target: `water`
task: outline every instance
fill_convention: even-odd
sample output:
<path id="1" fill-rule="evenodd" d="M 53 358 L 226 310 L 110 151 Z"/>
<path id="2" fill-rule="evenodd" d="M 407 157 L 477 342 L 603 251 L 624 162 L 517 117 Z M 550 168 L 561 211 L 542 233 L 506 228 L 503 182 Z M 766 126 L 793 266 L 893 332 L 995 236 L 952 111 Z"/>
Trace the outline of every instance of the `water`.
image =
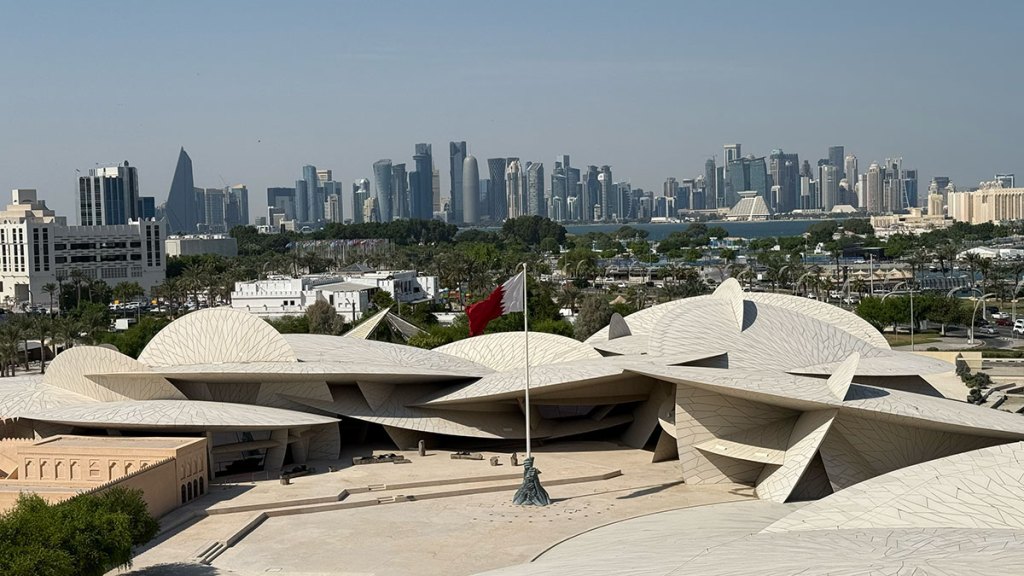
<path id="1" fill-rule="evenodd" d="M 726 229 L 731 237 L 754 238 L 798 236 L 804 234 L 814 224 L 826 221 L 818 219 L 803 219 L 799 220 L 776 220 L 753 222 L 743 222 L 709 221 L 704 223 L 710 228 L 717 226 Z M 655 241 L 660 241 L 673 232 L 685 230 L 691 223 L 666 223 L 628 224 L 634 228 L 648 231 L 648 240 Z M 612 233 L 618 230 L 623 224 L 587 224 L 585 225 L 565 225 L 566 230 L 570 234 L 581 235 L 590 232 Z"/>

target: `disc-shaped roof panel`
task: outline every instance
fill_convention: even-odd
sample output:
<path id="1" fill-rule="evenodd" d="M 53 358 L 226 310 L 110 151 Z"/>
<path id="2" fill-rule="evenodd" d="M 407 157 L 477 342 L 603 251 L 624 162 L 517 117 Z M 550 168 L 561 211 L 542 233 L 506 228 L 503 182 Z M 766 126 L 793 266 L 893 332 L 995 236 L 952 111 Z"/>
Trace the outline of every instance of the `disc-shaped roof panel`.
<path id="1" fill-rule="evenodd" d="M 435 351 L 466 359 L 497 371 L 509 370 L 524 366 L 525 360 L 525 334 L 521 332 L 505 332 L 477 336 L 458 341 L 439 347 Z M 603 357 L 591 346 L 568 337 L 547 333 L 529 332 L 529 361 L 530 367 L 576 360 L 597 359 Z"/>
<path id="2" fill-rule="evenodd" d="M 172 322 L 155 335 L 139 356 L 139 361 L 148 366 L 167 366 L 224 362 L 296 362 L 296 356 L 285 339 L 269 323 L 244 311 L 223 307 L 199 310 L 188 314 Z"/>
<path id="3" fill-rule="evenodd" d="M 469 376 L 480 376 L 491 372 L 492 370 L 472 360 L 446 353 L 442 349 L 428 350 L 406 345 L 327 335 L 309 334 L 288 334 L 282 336 L 294 352 L 299 362 L 333 362 L 376 363 L 394 366 L 401 366 Z"/>

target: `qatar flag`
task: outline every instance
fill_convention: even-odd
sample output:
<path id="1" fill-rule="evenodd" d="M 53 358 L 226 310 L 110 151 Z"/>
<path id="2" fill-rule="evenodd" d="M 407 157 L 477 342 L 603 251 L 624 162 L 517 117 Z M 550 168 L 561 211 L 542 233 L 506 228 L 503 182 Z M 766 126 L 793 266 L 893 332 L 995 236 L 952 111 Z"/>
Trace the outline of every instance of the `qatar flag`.
<path id="1" fill-rule="evenodd" d="M 469 336 L 481 335 L 490 321 L 502 315 L 511 313 L 524 311 L 524 295 L 525 271 L 511 278 L 497 288 L 485 299 L 466 307 L 466 313 L 469 323 Z"/>

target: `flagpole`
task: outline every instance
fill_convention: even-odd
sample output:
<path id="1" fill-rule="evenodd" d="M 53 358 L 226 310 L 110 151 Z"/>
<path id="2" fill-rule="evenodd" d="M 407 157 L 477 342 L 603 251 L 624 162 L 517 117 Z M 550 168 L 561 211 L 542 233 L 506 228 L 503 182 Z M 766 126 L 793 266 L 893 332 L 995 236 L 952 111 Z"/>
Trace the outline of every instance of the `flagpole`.
<path id="1" fill-rule="evenodd" d="M 529 353 L 529 331 L 528 316 L 527 293 L 527 264 L 522 262 L 523 274 L 523 305 L 524 327 L 525 388 L 525 414 L 526 436 L 526 457 L 530 458 L 532 453 L 531 446 L 531 420 L 530 397 L 530 376 Z"/>

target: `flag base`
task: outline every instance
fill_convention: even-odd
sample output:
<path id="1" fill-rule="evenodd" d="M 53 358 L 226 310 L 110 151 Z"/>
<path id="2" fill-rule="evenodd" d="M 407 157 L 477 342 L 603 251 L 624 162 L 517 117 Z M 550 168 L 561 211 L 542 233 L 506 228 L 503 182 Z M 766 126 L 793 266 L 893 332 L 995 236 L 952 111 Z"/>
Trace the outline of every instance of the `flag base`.
<path id="1" fill-rule="evenodd" d="M 513 499 L 513 504 L 518 505 L 525 505 L 546 506 L 551 503 L 550 497 L 546 491 L 542 486 L 539 479 L 540 471 L 533 466 L 534 459 L 532 456 L 524 459 L 524 473 L 523 484 L 516 492 Z"/>

